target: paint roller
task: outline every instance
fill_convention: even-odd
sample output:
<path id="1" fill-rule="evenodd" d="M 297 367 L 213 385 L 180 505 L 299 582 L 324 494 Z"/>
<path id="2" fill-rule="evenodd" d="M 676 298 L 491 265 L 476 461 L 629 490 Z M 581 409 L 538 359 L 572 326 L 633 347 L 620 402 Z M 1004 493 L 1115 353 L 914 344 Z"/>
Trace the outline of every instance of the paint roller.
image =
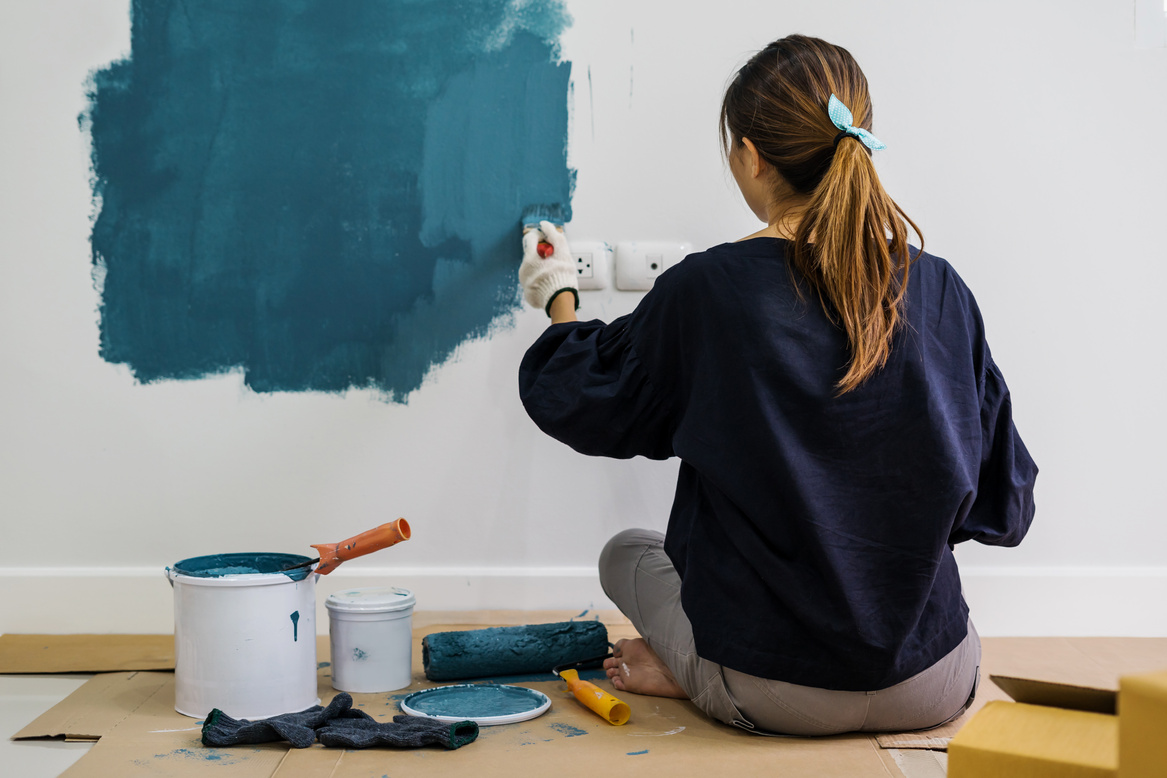
<path id="1" fill-rule="evenodd" d="M 322 544 L 311 544 L 312 548 L 316 549 L 320 556 L 311 560 L 284 568 L 277 572 L 282 572 L 319 563 L 313 572 L 323 575 L 328 574 L 344 561 L 378 551 L 409 539 L 411 535 L 410 526 L 403 517 L 394 521 L 364 532 L 338 543 Z"/>
<path id="2" fill-rule="evenodd" d="M 551 672 L 563 679 L 576 699 L 612 724 L 624 724 L 630 716 L 629 706 L 591 683 L 580 679 L 576 668 L 605 659 L 609 646 L 606 628 L 600 622 L 560 622 L 556 623 L 432 633 L 422 640 L 423 666 L 427 678 L 432 681 L 445 681 Z"/>

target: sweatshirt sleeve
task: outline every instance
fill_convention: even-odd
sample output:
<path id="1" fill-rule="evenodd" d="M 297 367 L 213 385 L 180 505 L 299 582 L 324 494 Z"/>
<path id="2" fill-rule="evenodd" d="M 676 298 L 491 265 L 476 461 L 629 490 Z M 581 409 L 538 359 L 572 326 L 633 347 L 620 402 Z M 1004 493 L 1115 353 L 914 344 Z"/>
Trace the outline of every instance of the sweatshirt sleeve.
<path id="1" fill-rule="evenodd" d="M 1028 530 L 1035 512 L 1033 492 L 1038 469 L 1030 456 L 1013 423 L 1009 391 L 1000 370 L 987 353 L 981 409 L 982 452 L 976 497 L 966 518 L 952 533 L 949 541 L 954 544 L 972 539 L 988 545 L 1015 546 L 1021 542 Z"/>
<path id="2" fill-rule="evenodd" d="M 520 397 L 530 417 L 544 432 L 583 454 L 627 458 L 639 455 L 654 459 L 665 459 L 673 455 L 671 415 L 664 398 L 653 385 L 633 343 L 630 315 L 606 324 L 597 320 L 553 325 L 530 347 L 521 363 L 519 374 Z"/>

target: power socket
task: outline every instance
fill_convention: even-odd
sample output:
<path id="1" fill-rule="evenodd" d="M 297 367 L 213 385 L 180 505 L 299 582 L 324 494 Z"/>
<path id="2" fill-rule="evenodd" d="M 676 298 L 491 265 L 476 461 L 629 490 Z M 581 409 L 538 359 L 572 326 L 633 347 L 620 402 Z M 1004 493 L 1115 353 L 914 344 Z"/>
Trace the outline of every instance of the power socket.
<path id="1" fill-rule="evenodd" d="M 611 247 L 606 243 L 601 241 L 571 241 L 572 255 L 576 262 L 579 289 L 584 291 L 589 290 L 601 290 L 609 287 L 611 283 L 611 273 L 613 252 Z"/>
<path id="2" fill-rule="evenodd" d="M 652 288 L 655 278 L 669 268 L 678 263 L 692 251 L 690 243 L 675 241 L 629 241 L 617 243 L 615 254 L 615 284 L 617 289 L 627 291 L 646 291 Z"/>

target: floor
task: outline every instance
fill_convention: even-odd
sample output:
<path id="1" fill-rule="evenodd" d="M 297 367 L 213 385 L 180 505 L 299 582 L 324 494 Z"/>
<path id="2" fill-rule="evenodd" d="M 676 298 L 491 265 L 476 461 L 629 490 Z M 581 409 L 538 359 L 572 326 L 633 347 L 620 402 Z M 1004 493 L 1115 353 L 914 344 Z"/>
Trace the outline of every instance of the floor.
<path id="1" fill-rule="evenodd" d="M 12 741 L 9 737 L 69 695 L 88 680 L 93 674 L 69 674 L 65 675 L 0 675 L 0 764 L 5 765 L 5 774 L 22 776 L 22 778 L 55 778 L 88 752 L 94 743 L 51 741 Z"/>
<path id="2" fill-rule="evenodd" d="M 990 638 L 984 640 L 986 673 L 1013 675 L 1112 688 L 1121 674 L 1167 667 L 1167 639 L 1079 638 Z M 50 778 L 57 776 L 88 753 L 94 744 L 53 741 L 11 741 L 10 736 L 84 684 L 93 674 L 48 674 L 0 675 L 0 763 L 5 766 L 4 773 L 29 778 Z M 893 747 L 884 749 L 882 774 L 896 778 L 944 778 L 946 757 L 943 751 Z M 459 626 L 541 622 L 563 620 L 558 613 L 524 613 L 517 619 L 513 613 L 483 612 L 458 618 Z M 415 636 L 449 619 L 450 614 L 415 614 Z M 611 640 L 633 635 L 630 625 L 608 624 Z M 986 681 L 982 688 L 982 697 L 1002 697 L 1002 693 Z"/>

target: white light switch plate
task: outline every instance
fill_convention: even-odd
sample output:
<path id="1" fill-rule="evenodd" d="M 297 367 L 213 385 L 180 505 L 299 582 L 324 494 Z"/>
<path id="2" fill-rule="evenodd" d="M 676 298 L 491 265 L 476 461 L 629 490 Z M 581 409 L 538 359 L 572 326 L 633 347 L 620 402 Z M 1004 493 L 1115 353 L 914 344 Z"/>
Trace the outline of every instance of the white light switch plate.
<path id="1" fill-rule="evenodd" d="M 628 241 L 618 243 L 615 252 L 615 284 L 617 289 L 627 291 L 646 291 L 652 288 L 655 278 L 670 267 L 678 263 L 693 250 L 688 242 L 666 241 Z"/>

